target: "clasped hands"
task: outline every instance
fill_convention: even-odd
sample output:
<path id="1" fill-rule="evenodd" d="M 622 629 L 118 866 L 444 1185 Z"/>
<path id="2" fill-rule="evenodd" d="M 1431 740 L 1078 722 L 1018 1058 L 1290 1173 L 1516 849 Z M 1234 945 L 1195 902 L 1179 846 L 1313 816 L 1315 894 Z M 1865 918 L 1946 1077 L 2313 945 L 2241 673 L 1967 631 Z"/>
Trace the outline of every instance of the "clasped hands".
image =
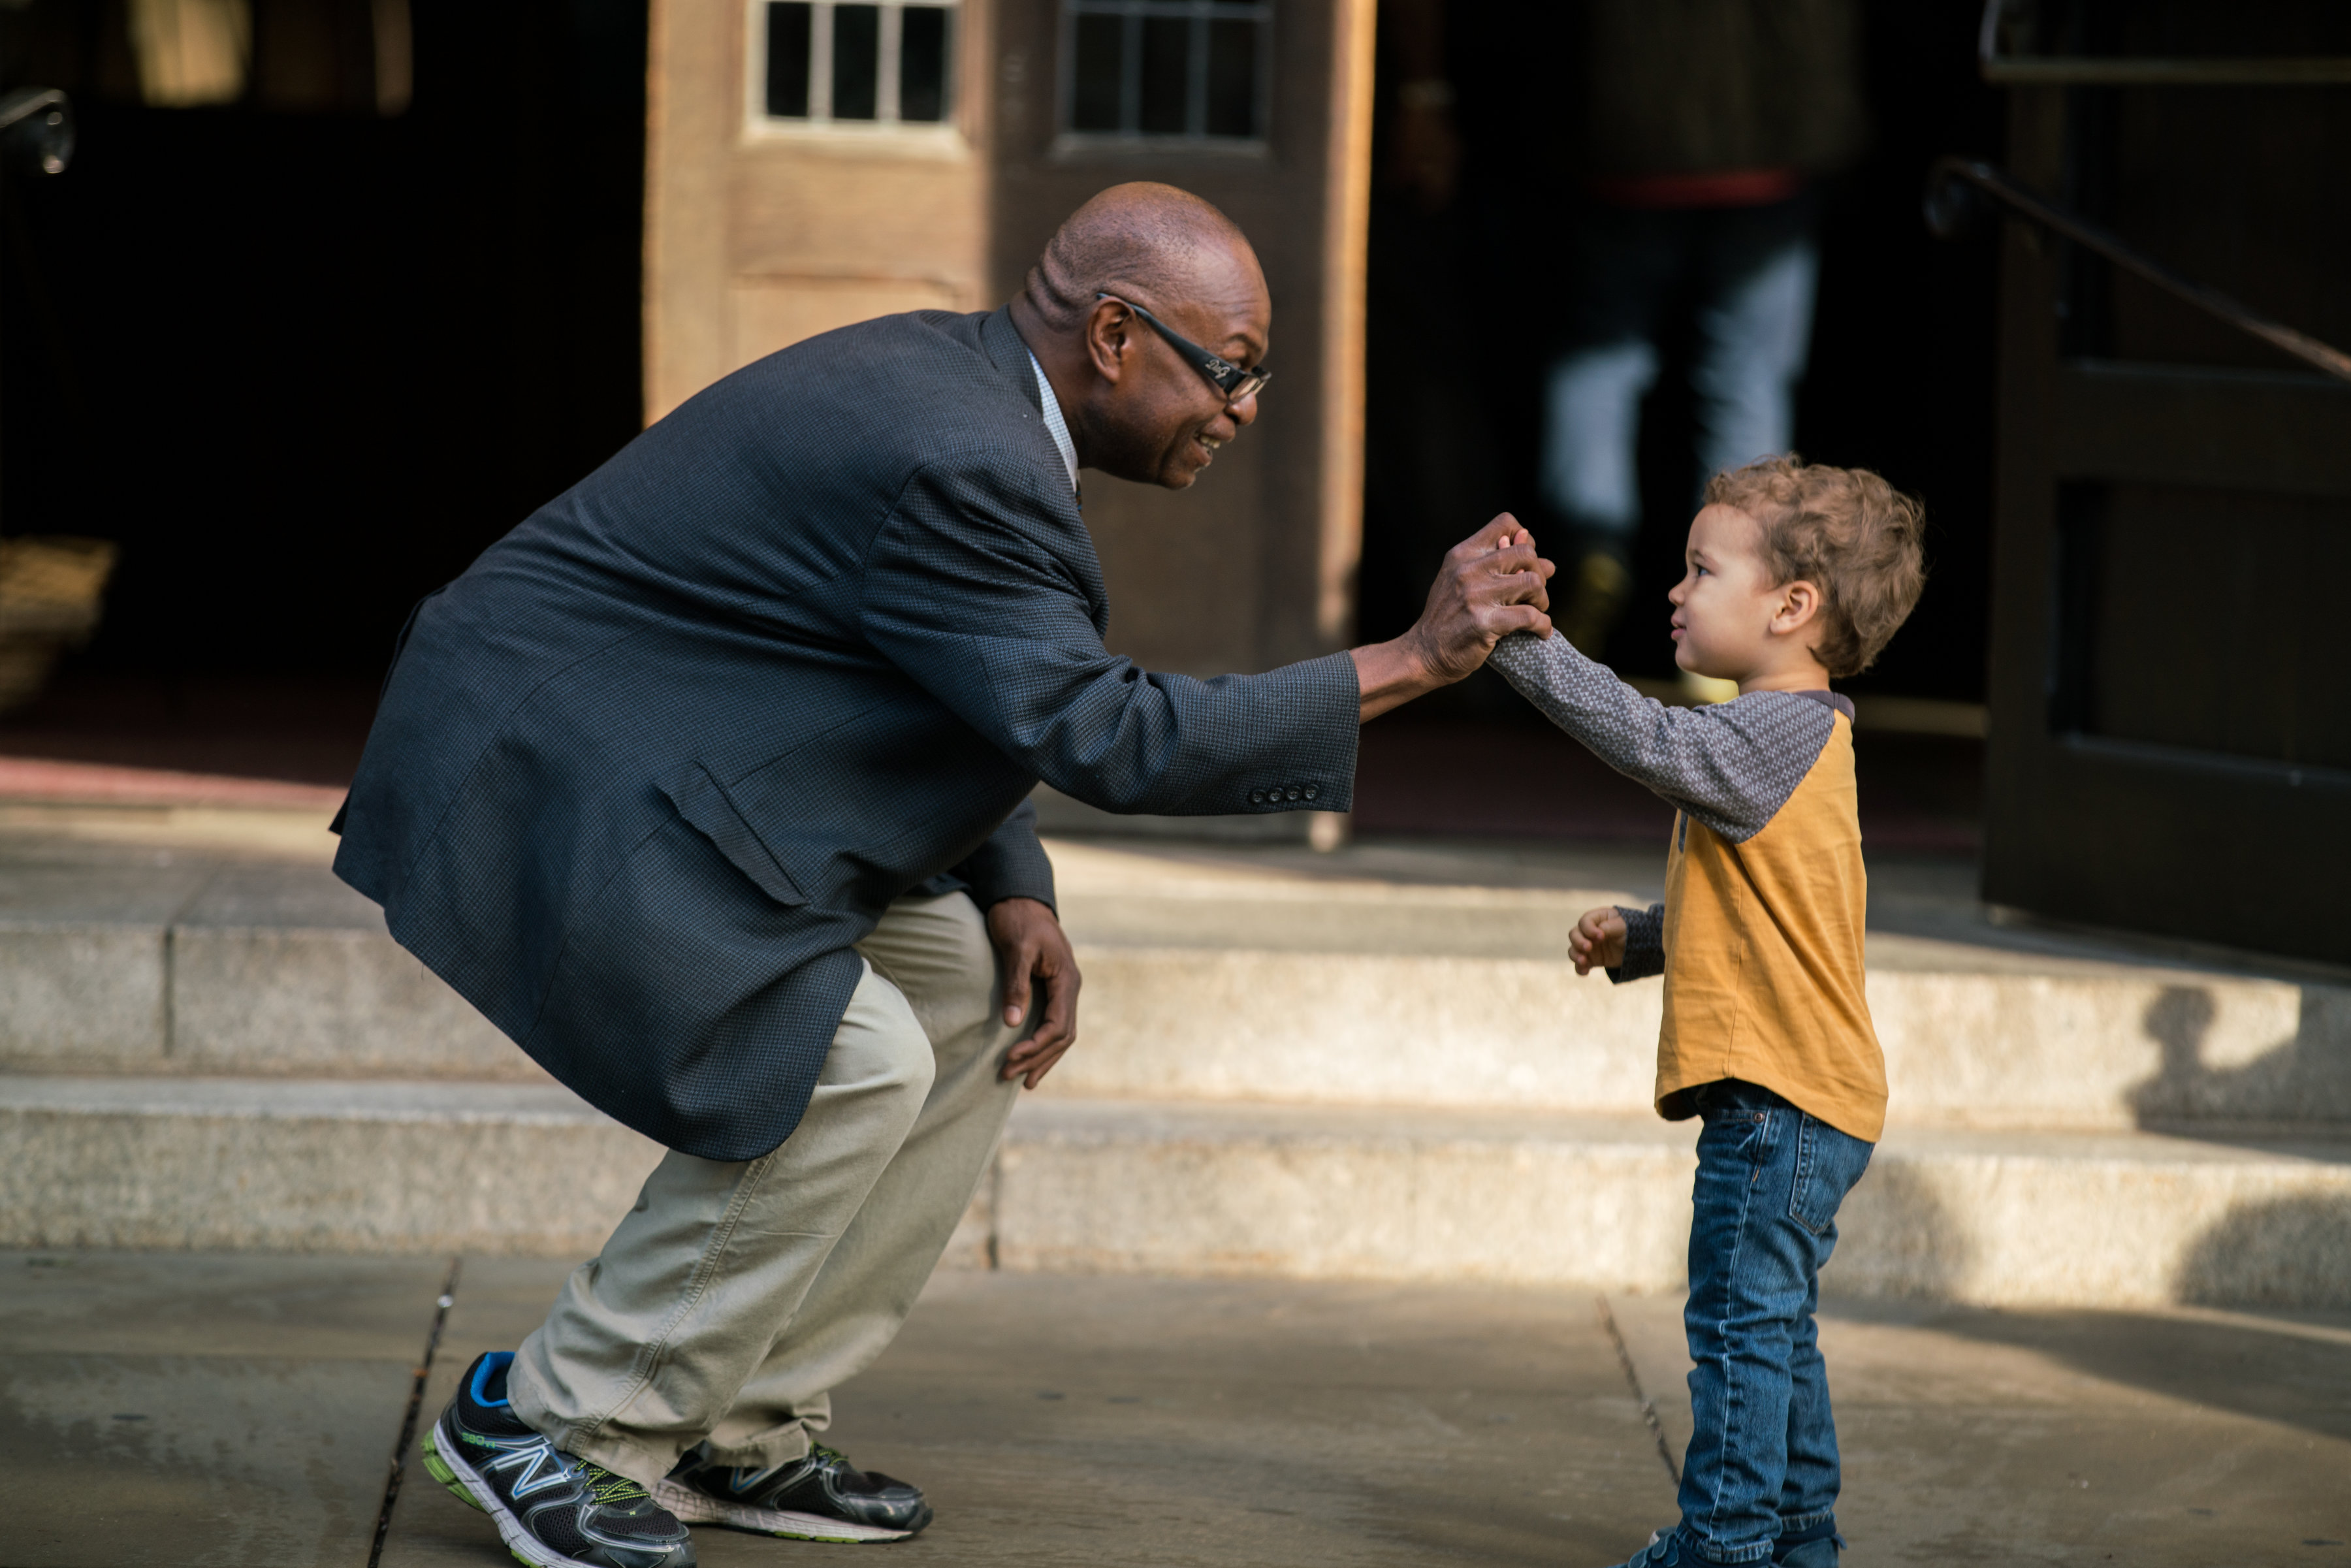
<path id="1" fill-rule="evenodd" d="M 1552 630 L 1547 585 L 1556 568 L 1538 554 L 1531 534 L 1506 512 L 1448 551 L 1418 622 L 1400 638 L 1352 650 L 1360 688 L 1360 719 L 1365 722 L 1426 693 L 1463 679 L 1483 664 L 1500 638 L 1522 631 L 1547 637 Z"/>

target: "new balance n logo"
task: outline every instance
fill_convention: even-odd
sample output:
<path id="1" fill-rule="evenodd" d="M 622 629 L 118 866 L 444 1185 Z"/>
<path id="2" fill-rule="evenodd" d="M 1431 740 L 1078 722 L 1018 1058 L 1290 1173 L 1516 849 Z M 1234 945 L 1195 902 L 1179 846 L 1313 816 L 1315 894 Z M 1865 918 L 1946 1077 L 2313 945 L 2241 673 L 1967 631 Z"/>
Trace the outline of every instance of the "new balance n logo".
<path id="1" fill-rule="evenodd" d="M 570 1479 L 569 1466 L 557 1455 L 548 1439 L 541 1437 L 531 1444 L 504 1449 L 500 1457 L 481 1466 L 486 1471 L 522 1470 L 508 1490 L 510 1496 L 518 1499 L 549 1488 L 565 1484 Z"/>

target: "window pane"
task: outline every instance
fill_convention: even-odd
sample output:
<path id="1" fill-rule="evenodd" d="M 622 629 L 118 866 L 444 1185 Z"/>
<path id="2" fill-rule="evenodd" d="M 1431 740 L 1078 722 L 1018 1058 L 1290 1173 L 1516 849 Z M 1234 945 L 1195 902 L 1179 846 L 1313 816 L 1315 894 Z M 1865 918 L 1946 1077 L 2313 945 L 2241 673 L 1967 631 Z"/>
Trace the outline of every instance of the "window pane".
<path id="1" fill-rule="evenodd" d="M 834 6 L 832 76 L 832 117 L 837 120 L 873 120 L 877 113 L 880 7 L 872 5 L 841 5 Z"/>
<path id="2" fill-rule="evenodd" d="M 1120 16 L 1081 15 L 1075 20 L 1071 130 L 1081 131 L 1120 131 L 1124 21 Z"/>
<path id="3" fill-rule="evenodd" d="M 1256 124 L 1258 24 L 1251 21 L 1217 20 L 1209 22 L 1206 133 L 1217 136 L 1250 137 L 1259 133 Z"/>
<path id="4" fill-rule="evenodd" d="M 767 5 L 768 37 L 765 106 L 768 116 L 805 118 L 809 110 L 811 5 L 803 0 L 788 0 Z"/>
<path id="5" fill-rule="evenodd" d="M 900 77 L 900 114 L 902 120 L 935 122 L 945 119 L 948 53 L 948 13 L 942 7 L 909 5 L 903 12 Z"/>
<path id="6" fill-rule="evenodd" d="M 1153 16 L 1144 19 L 1139 130 L 1147 134 L 1181 134 L 1186 131 L 1191 23 L 1186 18 Z"/>

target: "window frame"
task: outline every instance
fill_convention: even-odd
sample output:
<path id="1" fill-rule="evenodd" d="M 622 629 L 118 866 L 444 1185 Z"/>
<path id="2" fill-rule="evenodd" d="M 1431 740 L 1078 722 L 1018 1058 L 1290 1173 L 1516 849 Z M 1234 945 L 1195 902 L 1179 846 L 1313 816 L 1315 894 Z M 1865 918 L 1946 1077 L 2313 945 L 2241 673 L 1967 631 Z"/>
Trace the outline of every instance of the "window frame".
<path id="1" fill-rule="evenodd" d="M 1266 158 L 1271 154 L 1275 0 L 1060 0 L 1055 133 L 1050 151 L 1055 156 L 1144 151 L 1174 152 L 1227 157 Z M 1205 131 L 1165 132 L 1079 131 L 1072 127 L 1076 96 L 1077 24 L 1081 15 L 1125 16 L 1130 35 L 1147 17 L 1251 22 L 1258 27 L 1253 107 L 1254 135 L 1247 137 L 1212 135 Z M 1207 82 L 1206 27 L 1195 27 L 1186 75 L 1186 120 L 1205 126 Z M 1122 118 L 1131 120 L 1139 113 L 1141 48 L 1134 41 L 1123 49 Z"/>
<path id="2" fill-rule="evenodd" d="M 815 141 L 840 146 L 961 156 L 970 150 L 961 124 L 966 97 L 961 80 L 966 26 L 974 9 L 963 0 L 806 0 L 811 6 L 810 114 L 805 117 L 771 116 L 767 110 L 769 0 L 745 0 L 745 136 L 751 141 Z M 836 7 L 844 5 L 875 5 L 882 12 L 876 66 L 875 119 L 840 120 L 831 117 L 832 19 Z M 945 99 L 941 120 L 911 121 L 881 118 L 885 110 L 894 115 L 901 86 L 898 74 L 904 13 L 910 6 L 941 9 L 949 13 L 943 88 Z"/>

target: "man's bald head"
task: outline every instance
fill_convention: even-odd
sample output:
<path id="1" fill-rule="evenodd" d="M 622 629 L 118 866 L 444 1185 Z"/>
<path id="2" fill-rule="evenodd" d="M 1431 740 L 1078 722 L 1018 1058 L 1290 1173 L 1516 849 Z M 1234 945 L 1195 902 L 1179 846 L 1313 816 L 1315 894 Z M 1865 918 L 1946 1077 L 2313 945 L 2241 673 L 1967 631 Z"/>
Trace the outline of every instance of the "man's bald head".
<path id="1" fill-rule="evenodd" d="M 1236 399 L 1226 389 L 1236 384 L 1199 360 L 1200 350 L 1244 369 L 1261 365 L 1270 345 L 1270 301 L 1255 254 L 1235 224 L 1207 202 L 1170 185 L 1138 182 L 1105 189 L 1070 216 L 1055 235 L 1009 308 L 1012 321 L 1053 389 L 1082 465 L 1139 482 L 1185 488 L 1257 414 L 1256 383 Z M 1172 333 L 1188 345 L 1180 350 L 1160 333 Z M 1161 325 L 1149 327 L 1137 310 L 1148 311 Z"/>
<path id="2" fill-rule="evenodd" d="M 1163 183 L 1138 182 L 1109 187 L 1090 200 L 1063 222 L 1028 276 L 1023 296 L 1040 321 L 1054 331 L 1074 330 L 1095 308 L 1097 292 L 1131 293 L 1162 309 L 1207 290 L 1227 295 L 1237 287 L 1263 288 L 1255 253 L 1238 226 L 1211 204 L 1189 193 Z"/>

